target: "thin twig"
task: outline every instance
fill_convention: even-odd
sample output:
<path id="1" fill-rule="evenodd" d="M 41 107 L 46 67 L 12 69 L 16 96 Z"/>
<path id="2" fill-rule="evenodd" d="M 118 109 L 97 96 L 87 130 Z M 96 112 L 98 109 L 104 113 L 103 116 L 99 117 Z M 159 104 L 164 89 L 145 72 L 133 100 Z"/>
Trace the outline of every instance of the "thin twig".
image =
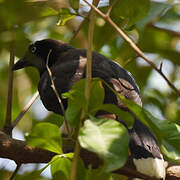
<path id="1" fill-rule="evenodd" d="M 12 104 L 13 88 L 13 73 L 12 68 L 14 64 L 15 55 L 14 54 L 14 46 L 13 48 L 14 43 L 11 44 L 10 54 L 9 69 L 9 73 L 8 88 L 8 93 L 7 104 L 6 119 L 3 129 L 5 133 L 6 132 L 9 135 L 13 134 L 12 133 L 11 115 L 12 111 Z"/>
<path id="2" fill-rule="evenodd" d="M 163 61 L 162 63 L 161 61 L 159 70 L 162 72 Z"/>
<path id="3" fill-rule="evenodd" d="M 106 16 L 109 16 L 110 18 L 110 14 L 113 8 L 118 1 L 119 0 L 114 0 L 108 10 L 106 14 Z"/>
<path id="4" fill-rule="evenodd" d="M 82 124 L 85 119 L 86 119 L 88 111 L 88 104 L 90 96 L 91 87 L 92 73 L 92 55 L 93 37 L 94 29 L 95 17 L 95 13 L 93 9 L 90 10 L 89 19 L 90 19 L 88 35 L 88 41 L 87 58 L 86 75 L 85 95 L 86 100 L 86 104 L 85 108 L 82 112 L 80 120 L 79 131 Z M 79 143 L 77 138 L 76 141 L 76 142 L 74 155 L 72 163 L 71 176 L 71 180 L 76 180 L 77 178 L 77 168 L 78 160 L 80 153 L 81 148 Z M 97 6 L 99 2 L 99 0 L 93 0 L 93 5 L 94 3 L 96 7 Z M 79 132 L 78 133 L 79 135 Z"/>
<path id="5" fill-rule="evenodd" d="M 90 96 L 91 87 L 92 73 L 92 57 L 93 41 L 94 27 L 95 15 L 96 15 L 94 11 L 94 10 L 91 9 L 90 15 L 90 19 L 88 35 L 88 43 L 87 54 L 87 58 L 86 75 L 86 83 L 85 90 L 86 106 L 86 113 L 88 110 L 88 104 Z M 95 4 L 95 1 L 97 0 L 93 0 L 93 4 Z"/>
<path id="6" fill-rule="evenodd" d="M 37 98 L 38 96 L 39 98 L 39 93 L 37 90 L 35 93 L 28 103 L 24 108 L 19 114 L 12 124 L 13 129 L 14 128 L 24 115 L 29 109 L 33 103 L 34 103 Z M 70 44 L 72 41 L 77 35 L 80 30 L 84 24 L 87 18 L 85 18 L 81 23 L 77 29 L 73 34 L 69 41 Z"/>
<path id="7" fill-rule="evenodd" d="M 133 57 L 130 57 L 123 65 L 123 67 L 127 66 L 128 64 L 137 58 L 139 57 L 137 55 Z"/>
<path id="8" fill-rule="evenodd" d="M 0 157 L 3 158 L 7 158 L 15 161 L 16 162 L 25 163 L 23 164 L 32 163 L 47 163 L 57 154 L 43 149 L 31 147 L 25 144 L 25 142 L 20 140 L 14 139 L 10 137 L 6 134 L 5 133 L 0 131 L 0 149 L 1 149 L 0 153 Z M 143 175 L 135 170 L 135 167 L 130 163 L 126 163 L 126 165 L 120 169 L 113 172 L 114 173 L 118 174 L 122 174 L 128 177 L 137 177 L 142 179 L 146 179 L 150 180 L 151 178 L 147 176 Z M 99 167 L 100 164 L 101 166 L 101 161 L 97 160 L 100 159 L 94 153 L 90 152 L 87 151 L 83 149 L 80 153 L 80 155 L 86 167 L 87 167 L 92 164 L 92 167 Z M 165 179 L 172 180 L 179 180 L 180 178 L 180 173 L 179 175 L 180 169 L 180 165 L 174 165 L 170 163 L 169 163 L 168 167 L 166 170 L 167 178 Z M 63 145 L 63 152 L 66 153 L 73 152 L 74 147 L 72 143 L 70 146 Z M 129 161 L 127 162 L 132 162 L 132 157 L 129 157 Z"/>
<path id="9" fill-rule="evenodd" d="M 72 166 L 71 171 L 70 180 L 76 180 L 77 178 L 76 179 L 77 174 L 77 170 L 78 160 L 80 153 L 81 148 L 79 143 L 77 139 L 76 141 L 74 153 L 74 156 L 72 162 Z"/>
<path id="10" fill-rule="evenodd" d="M 85 17 L 78 27 L 74 32 L 72 36 L 69 40 L 68 43 L 71 43 L 74 38 L 76 37 L 80 30 L 82 28 L 86 21 L 88 16 L 86 17 Z"/>
<path id="11" fill-rule="evenodd" d="M 38 97 L 39 96 L 39 92 L 37 91 L 36 91 L 32 98 L 30 100 L 27 104 L 19 114 L 12 124 L 13 129 L 14 128 L 20 120 L 29 109 L 34 102 Z"/>
<path id="12" fill-rule="evenodd" d="M 14 171 L 9 180 L 13 180 L 21 166 L 21 164 L 17 164 L 15 171 Z"/>
<path id="13" fill-rule="evenodd" d="M 94 9 L 97 14 L 98 14 L 115 29 L 122 38 L 131 46 L 133 50 L 149 64 L 154 69 L 162 76 L 171 88 L 175 91 L 178 96 L 180 96 L 180 92 L 168 79 L 160 69 L 156 67 L 156 65 L 147 58 L 144 54 L 134 43 L 118 26 L 111 20 L 111 18 L 103 13 L 92 4 L 91 4 L 86 0 L 82 0 L 92 8 Z"/>
<path id="14" fill-rule="evenodd" d="M 64 120 L 67 132 L 68 132 L 68 136 L 70 136 L 70 132 L 69 128 L 65 115 L 65 109 L 61 99 L 55 86 L 55 83 L 54 82 L 52 73 L 48 65 L 50 55 L 52 51 L 52 49 L 50 49 L 47 57 L 46 63 L 46 67 L 51 81 L 51 86 L 57 98 L 60 105 L 60 107 L 62 111 L 64 118 Z"/>

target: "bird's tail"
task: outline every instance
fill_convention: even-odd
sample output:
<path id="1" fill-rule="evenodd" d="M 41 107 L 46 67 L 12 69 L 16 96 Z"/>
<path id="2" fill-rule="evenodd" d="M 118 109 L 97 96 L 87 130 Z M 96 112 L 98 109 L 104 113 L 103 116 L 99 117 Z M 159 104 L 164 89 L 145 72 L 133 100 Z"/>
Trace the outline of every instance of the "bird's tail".
<path id="1" fill-rule="evenodd" d="M 165 179 L 165 174 L 166 176 L 165 169 L 165 165 L 164 160 L 159 148 L 156 140 L 152 132 L 140 121 L 135 117 L 135 121 L 132 129 L 129 130 L 130 140 L 129 148 L 133 159 L 134 164 L 139 172 L 158 179 Z"/>

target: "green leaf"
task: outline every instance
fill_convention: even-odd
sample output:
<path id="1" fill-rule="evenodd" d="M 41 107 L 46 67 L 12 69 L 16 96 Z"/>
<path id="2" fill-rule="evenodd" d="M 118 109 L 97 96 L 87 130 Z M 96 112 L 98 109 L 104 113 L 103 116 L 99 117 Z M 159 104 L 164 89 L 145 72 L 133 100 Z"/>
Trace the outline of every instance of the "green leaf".
<path id="1" fill-rule="evenodd" d="M 112 113 L 118 116 L 120 120 L 123 120 L 129 128 L 130 127 L 133 125 L 134 121 L 133 117 L 132 116 L 129 112 L 121 110 L 117 105 L 111 104 L 103 104 L 99 106 L 98 105 L 97 109 L 94 109 L 95 111 L 96 112 L 100 110 L 103 110 L 107 112 Z"/>
<path id="2" fill-rule="evenodd" d="M 74 84 L 72 88 L 68 93 L 64 93 L 63 96 L 63 98 L 68 98 L 68 107 L 66 111 L 66 117 L 68 122 L 73 126 L 75 126 L 79 124 L 79 122 L 81 114 L 82 109 L 84 109 L 86 105 L 85 92 L 85 85 L 86 81 L 87 80 L 83 79 Z M 91 89 L 88 110 L 89 113 L 95 113 L 94 109 L 103 104 L 104 100 L 104 88 L 103 88 L 101 80 L 98 78 L 93 78 L 91 84 Z"/>
<path id="3" fill-rule="evenodd" d="M 125 127 L 116 121 L 111 119 L 98 119 L 91 116 L 90 119 L 89 119 L 84 122 L 84 126 L 80 129 L 79 137 L 78 138 L 81 146 L 86 149 L 93 152 L 97 153 L 104 161 L 103 169 L 105 172 L 109 172 L 119 168 L 123 166 L 127 160 L 128 144 L 129 141 L 128 136 L 129 138 L 128 133 Z"/>
<path id="4" fill-rule="evenodd" d="M 165 156 L 172 160 L 172 161 L 180 163 L 180 126 L 179 126 L 176 124 L 166 120 L 161 120 L 154 117 L 153 115 L 143 108 L 139 106 L 133 102 L 122 97 L 120 98 L 123 102 L 136 116 L 139 119 L 151 129 L 155 134 L 161 144 L 161 148 Z"/>
<path id="5" fill-rule="evenodd" d="M 151 120 L 156 124 L 161 131 L 162 137 L 162 144 L 161 148 L 165 156 L 169 158 L 171 160 L 175 162 L 176 162 L 180 163 L 180 126 L 176 124 L 166 120 L 160 120 L 154 117 L 148 112 L 146 112 L 146 113 Z"/>
<path id="6" fill-rule="evenodd" d="M 53 114 L 48 115 L 46 119 L 45 118 L 45 122 L 46 122 L 57 125 L 59 127 L 61 127 L 64 121 L 64 117 L 62 115 L 51 113 Z"/>
<path id="7" fill-rule="evenodd" d="M 179 165 L 180 161 L 180 150 L 177 149 L 166 141 L 167 140 L 163 140 L 162 142 L 161 149 L 163 153 L 166 157 L 167 158 L 173 162 L 176 163 L 178 163 Z"/>
<path id="8" fill-rule="evenodd" d="M 105 82 L 103 83 L 108 86 L 118 97 L 128 108 L 132 112 L 136 115 L 136 117 L 140 120 L 146 125 L 155 133 L 156 137 L 158 137 L 159 143 L 162 143 L 161 148 L 166 156 L 167 157 L 173 161 L 180 163 L 180 126 L 176 124 L 166 120 L 160 120 L 156 118 L 150 113 L 146 110 L 138 105 L 134 102 L 129 100 L 122 96 L 121 96 Z"/>
<path id="9" fill-rule="evenodd" d="M 33 2 L 28 2 L 24 0 L 19 0 L 15 3 L 9 0 L 7 0 L 0 3 L 0 16 L 1 26 L 0 30 L 3 26 L 3 29 L 9 30 L 11 28 L 15 27 L 16 25 L 20 25 L 22 28 L 22 25 L 30 21 L 35 20 L 41 17 L 41 13 L 47 6 L 47 2 L 43 1 Z M 22 17 L 22 11 L 25 12 Z M 8 18 L 8 22 L 7 20 Z"/>
<path id="10" fill-rule="evenodd" d="M 62 153 L 62 141 L 59 128 L 55 125 L 50 123 L 39 123 L 33 128 L 31 133 L 26 138 L 27 145 L 28 144 L 32 146 L 41 148 L 57 153 Z"/>
<path id="11" fill-rule="evenodd" d="M 39 170 L 40 174 L 41 173 L 49 166 L 60 157 L 65 157 L 66 155 L 67 154 L 63 154 L 59 155 L 56 155 L 54 156 L 49 163 Z M 55 158 L 54 159 L 55 156 L 57 157 Z"/>
<path id="12" fill-rule="evenodd" d="M 91 91 L 88 107 L 88 111 L 90 112 L 97 108 L 97 107 L 102 105 L 104 101 L 104 89 L 102 83 L 102 81 L 98 78 L 93 78 L 92 82 L 91 83 Z"/>
<path id="13" fill-rule="evenodd" d="M 53 157 L 51 165 L 51 173 L 53 177 L 53 180 L 57 180 L 61 179 L 64 180 L 68 180 L 70 179 L 72 159 L 74 155 L 73 153 L 67 153 L 69 154 L 58 155 Z M 81 159 L 78 159 L 77 174 L 77 180 L 84 180 L 85 174 L 85 168 L 83 163 Z"/>
<path id="14" fill-rule="evenodd" d="M 74 10 L 78 10 L 79 8 L 79 0 L 70 0 L 70 4 L 71 6 Z"/>
<path id="15" fill-rule="evenodd" d="M 64 180 L 68 180 L 70 179 L 71 163 L 71 159 L 68 157 L 69 158 L 59 155 L 55 156 L 52 159 L 53 163 L 51 165 L 51 173 L 53 177 L 54 180 L 62 179 Z"/>
<path id="16" fill-rule="evenodd" d="M 131 26 L 141 19 L 146 16 L 149 10 L 150 6 L 150 0 L 130 0 L 126 1 L 122 0 L 118 0 L 115 6 L 113 7 L 112 12 L 113 19 L 116 18 L 123 18 L 127 20 L 128 26 L 128 27 Z M 114 1 L 115 0 L 110 0 L 111 5 Z"/>
<path id="17" fill-rule="evenodd" d="M 68 107 L 65 114 L 68 122 L 69 123 L 73 126 L 75 126 L 79 124 L 82 108 L 85 107 L 86 102 L 85 99 L 84 92 L 85 86 L 85 82 L 84 80 L 80 80 L 73 85 L 72 89 L 68 92 L 63 94 L 63 98 L 68 98 Z"/>
<path id="18" fill-rule="evenodd" d="M 57 24 L 58 26 L 62 26 L 66 24 L 65 23 L 69 20 L 70 20 L 76 16 L 72 13 L 71 13 L 70 9 L 66 8 L 61 8 L 59 14 L 60 18 L 59 16 L 59 20 Z"/>
<path id="19" fill-rule="evenodd" d="M 54 9 L 50 7 L 46 7 L 46 9 L 45 7 L 41 13 L 41 16 L 45 17 L 50 16 L 54 16 L 59 14 L 58 11 L 57 11 Z"/>

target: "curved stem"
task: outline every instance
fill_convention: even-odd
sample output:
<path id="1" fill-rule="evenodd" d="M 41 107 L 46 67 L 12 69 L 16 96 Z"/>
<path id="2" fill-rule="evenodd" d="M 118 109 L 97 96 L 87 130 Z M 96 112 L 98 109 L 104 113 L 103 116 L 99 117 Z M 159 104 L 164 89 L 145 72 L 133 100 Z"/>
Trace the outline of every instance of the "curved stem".
<path id="1" fill-rule="evenodd" d="M 34 102 L 38 97 L 39 96 L 39 92 L 38 91 L 36 92 L 35 93 L 28 103 L 24 108 L 19 114 L 15 120 L 13 121 L 12 126 L 14 128 L 20 120 L 29 109 Z"/>
<path id="2" fill-rule="evenodd" d="M 159 68 L 145 56 L 143 52 L 139 49 L 129 37 L 116 25 L 108 15 L 106 15 L 103 13 L 92 4 L 91 4 L 86 0 L 82 0 L 92 8 L 93 8 L 96 13 L 98 14 L 115 29 L 118 33 L 134 50 L 137 54 L 141 57 L 154 69 L 162 76 L 171 88 L 175 91 L 178 96 L 180 96 L 180 91 L 173 85 Z"/>
<path id="3" fill-rule="evenodd" d="M 94 10 L 91 9 L 89 19 L 90 19 L 88 35 L 88 42 L 87 57 L 86 74 L 85 94 L 86 101 L 86 105 L 84 110 L 83 110 L 81 115 L 79 127 L 78 134 L 83 122 L 86 118 L 88 114 L 88 104 L 90 96 L 91 87 L 92 73 L 92 54 L 93 40 L 94 26 L 95 18 L 95 14 Z M 79 143 L 77 138 L 76 141 L 74 156 L 72 163 L 71 176 L 71 180 L 76 180 L 77 174 L 77 170 L 78 160 L 80 153 L 81 148 Z M 93 0 L 93 5 L 94 3 L 96 7 L 97 6 L 99 2 L 99 0 Z"/>
<path id="4" fill-rule="evenodd" d="M 55 86 L 55 83 L 54 82 L 52 73 L 48 65 L 49 59 L 49 57 L 52 51 L 52 49 L 50 49 L 50 50 L 47 57 L 46 66 L 48 72 L 51 82 L 51 86 L 56 96 L 58 101 L 64 117 L 65 126 L 69 137 L 71 135 L 70 131 L 66 118 L 65 113 L 65 109 L 61 99 L 57 90 Z"/>
<path id="5" fill-rule="evenodd" d="M 14 171 L 9 180 L 13 180 L 21 166 L 21 164 L 17 164 L 15 171 Z"/>

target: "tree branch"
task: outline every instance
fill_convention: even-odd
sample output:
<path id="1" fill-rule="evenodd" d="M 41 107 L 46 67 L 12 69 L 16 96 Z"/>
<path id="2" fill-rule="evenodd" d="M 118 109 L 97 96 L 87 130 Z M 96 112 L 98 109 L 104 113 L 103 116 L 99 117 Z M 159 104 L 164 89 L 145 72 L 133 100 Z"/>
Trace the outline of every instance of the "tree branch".
<path id="1" fill-rule="evenodd" d="M 178 96 L 180 96 L 180 92 L 168 79 L 160 69 L 144 55 L 144 54 L 134 43 L 118 26 L 111 20 L 111 18 L 103 13 L 92 4 L 90 4 L 87 0 L 83 0 L 84 2 L 90 6 L 90 7 L 94 9 L 96 13 L 100 15 L 103 19 L 111 25 L 125 41 L 131 46 L 133 50 L 149 64 L 154 69 L 162 76 L 171 88 L 175 91 Z"/>
<path id="2" fill-rule="evenodd" d="M 46 62 L 46 66 L 49 76 L 51 82 L 51 86 L 55 94 L 58 101 L 64 117 L 64 119 L 66 130 L 67 131 L 69 138 L 71 134 L 70 131 L 66 118 L 65 113 L 65 109 L 61 99 L 57 90 L 55 86 L 55 83 L 54 82 L 52 73 L 48 65 L 49 61 L 49 57 L 52 51 L 52 49 L 50 49 L 50 52 L 49 50 Z"/>
<path id="3" fill-rule="evenodd" d="M 106 16 L 109 16 L 110 18 L 110 14 L 113 8 L 118 1 L 119 0 L 114 0 L 108 10 L 106 14 Z"/>
<path id="4" fill-rule="evenodd" d="M 21 166 L 21 164 L 17 164 L 15 171 L 13 172 L 9 180 L 13 180 Z"/>
<path id="5" fill-rule="evenodd" d="M 79 129 L 81 128 L 83 122 L 87 116 L 88 108 L 88 104 L 90 96 L 91 87 L 92 73 L 92 55 L 93 41 L 94 27 L 95 19 L 95 15 L 96 15 L 93 9 L 91 8 L 89 15 L 90 23 L 89 22 L 88 40 L 87 58 L 86 75 L 85 93 L 86 103 L 85 108 L 82 113 L 81 116 L 80 120 Z M 76 180 L 77 174 L 77 165 L 80 152 L 81 148 L 79 143 L 77 138 L 76 141 L 74 156 L 72 163 L 71 176 L 71 180 Z M 96 6 L 98 5 L 99 1 L 100 0 L 93 0 L 93 4 Z M 78 134 L 79 136 L 79 133 Z"/>
<path id="6" fill-rule="evenodd" d="M 31 147 L 27 145 L 26 145 L 24 141 L 17 140 L 10 137 L 4 133 L 5 132 L 0 131 L 0 157 L 3 158 L 7 158 L 13 160 L 18 164 L 25 163 L 23 164 L 30 163 L 47 163 L 57 154 L 43 149 Z M 114 173 L 118 174 L 122 174 L 128 177 L 136 177 L 145 179 L 150 180 L 156 180 L 152 178 L 144 175 L 136 171 L 134 166 L 132 165 L 132 161 L 131 156 L 125 166 L 120 169 L 113 172 Z M 81 149 L 80 156 L 84 162 L 84 163 L 87 168 L 91 163 L 91 168 L 96 168 L 103 163 L 97 156 L 97 155 L 84 149 Z M 176 180 L 180 179 L 180 165 L 169 165 L 166 172 L 167 172 L 167 176 L 166 180 Z M 74 147 L 67 146 L 63 146 L 63 152 L 66 153 L 73 152 Z"/>
<path id="7" fill-rule="evenodd" d="M 48 163 L 55 154 L 55 153 L 38 148 L 34 148 L 27 145 L 26 145 L 24 141 L 22 141 L 10 138 L 9 136 L 4 133 L 5 132 L 0 131 L 0 157 L 3 158 L 7 158 L 13 160 L 18 164 L 25 163 Z"/>
<path id="8" fill-rule="evenodd" d="M 14 45 L 13 41 L 10 48 L 10 54 L 9 69 L 9 73 L 8 88 L 8 93 L 7 104 L 6 119 L 3 129 L 8 135 L 12 135 L 12 127 L 11 120 L 12 104 L 13 88 L 13 73 L 12 68 L 14 64 L 15 55 L 14 54 L 14 48 L 13 43 Z"/>
<path id="9" fill-rule="evenodd" d="M 13 128 L 15 127 L 20 120 L 29 109 L 34 102 L 38 97 L 39 96 L 39 92 L 37 91 L 36 91 L 32 98 L 30 100 L 27 104 L 19 114 L 15 120 L 14 120 L 12 124 Z"/>
<path id="10" fill-rule="evenodd" d="M 68 43 L 70 44 L 77 35 L 79 32 L 81 28 L 82 28 L 86 21 L 88 17 L 89 16 L 85 17 L 78 27 L 74 32 L 72 36 L 69 40 Z"/>

